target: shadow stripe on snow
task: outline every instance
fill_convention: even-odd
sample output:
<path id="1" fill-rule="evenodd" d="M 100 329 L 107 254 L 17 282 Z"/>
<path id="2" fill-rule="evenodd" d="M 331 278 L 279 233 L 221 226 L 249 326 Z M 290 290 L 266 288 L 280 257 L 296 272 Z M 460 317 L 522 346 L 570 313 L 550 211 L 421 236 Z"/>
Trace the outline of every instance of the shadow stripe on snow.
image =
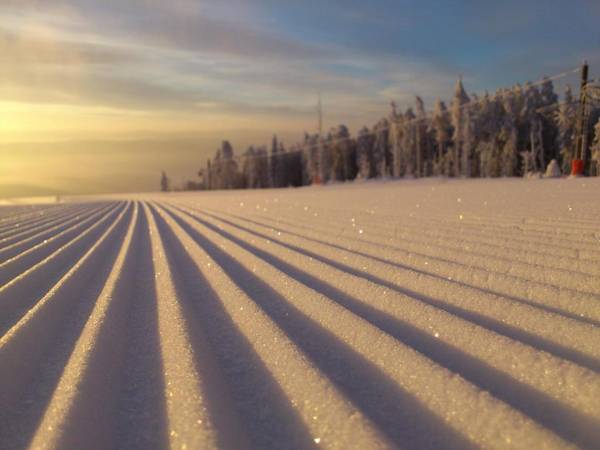
<path id="1" fill-rule="evenodd" d="M 354 402 L 399 445 L 411 448 L 463 448 L 474 445 L 499 445 L 497 438 L 505 444 L 509 439 L 522 445 L 544 438 L 549 445 L 560 447 L 567 444 L 560 438 L 458 376 L 449 375 L 446 370 L 334 302 L 286 275 L 274 267 L 191 218 L 177 214 L 179 222 L 188 224 L 185 228 L 230 274 L 236 281 L 286 332 L 339 387 Z M 507 426 L 493 430 L 481 424 L 487 421 L 487 414 L 493 414 Z M 407 428 L 398 429 L 398 423 L 403 423 Z M 496 433 L 504 434 L 501 439 Z"/>
<path id="2" fill-rule="evenodd" d="M 65 205 L 38 205 L 16 206 L 6 206 L 0 205 L 0 233 L 12 228 L 21 221 L 22 222 L 33 220 L 34 222 L 41 215 L 47 214 L 54 210 L 60 210 L 65 208 Z"/>
<path id="3" fill-rule="evenodd" d="M 490 253 L 481 251 L 480 247 L 467 249 L 450 244 L 452 240 L 444 240 L 442 244 L 419 236 L 394 236 L 394 238 L 381 236 L 371 230 L 372 224 L 365 234 L 357 235 L 356 229 L 361 227 L 360 220 L 351 227 L 345 227 L 339 232 L 333 227 L 325 225 L 316 226 L 312 223 L 301 228 L 312 234 L 325 234 L 359 244 L 367 244 L 400 253 L 409 253 L 418 257 L 432 259 L 443 263 L 466 266 L 477 270 L 495 273 L 501 276 L 509 276 L 521 281 L 543 284 L 557 288 L 565 287 L 576 293 L 588 293 L 598 298 L 599 288 L 590 283 L 594 275 L 600 273 L 600 267 L 593 273 L 582 272 L 574 269 L 573 265 L 566 267 L 553 267 L 538 262 L 524 261 L 517 258 L 512 254 L 500 255 L 496 252 Z M 285 220 L 286 225 L 298 229 L 300 225 Z M 263 220 L 274 222 L 281 222 L 280 218 L 276 220 L 263 218 Z M 586 262 L 586 266 L 590 266 L 590 262 Z"/>
<path id="4" fill-rule="evenodd" d="M 369 227 L 378 230 L 375 234 L 382 237 L 411 240 L 416 237 L 427 236 L 427 245 L 434 245 L 448 246 L 453 240 L 486 249 L 492 254 L 519 251 L 527 249 L 528 257 L 538 255 L 542 259 L 552 258 L 557 259 L 567 257 L 574 261 L 578 261 L 581 257 L 582 249 L 574 248 L 573 244 L 559 244 L 553 241 L 552 246 L 548 246 L 548 241 L 543 239 L 538 241 L 534 237 L 524 238 L 515 235 L 507 236 L 481 234 L 481 227 L 474 226 L 467 231 L 461 228 L 451 229 L 444 221 L 444 227 L 438 226 L 430 228 L 421 222 L 426 222 L 426 219 L 421 219 L 418 225 L 410 223 L 402 223 L 393 227 L 380 226 L 370 218 L 354 220 L 359 224 L 365 221 L 369 222 Z M 315 226 L 315 222 L 330 229 L 334 232 L 340 233 L 349 228 L 336 225 L 338 221 L 325 220 L 320 216 L 307 219 L 300 217 L 295 217 L 291 219 L 287 216 L 280 216 L 275 219 L 264 214 L 256 213 L 252 216 L 273 222 L 289 224 L 308 229 Z M 588 255 L 582 263 L 593 264 L 597 271 L 600 270 L 600 257 Z M 572 269 L 573 265 L 566 268 Z M 358 215 L 352 214 L 353 218 Z"/>
<path id="5" fill-rule="evenodd" d="M 0 287 L 0 335 L 4 333 L 30 308 L 47 293 L 49 289 L 75 266 L 83 255 L 94 246 L 98 239 L 111 225 L 110 221 L 115 215 L 120 217 L 127 207 L 124 203 L 121 208 L 116 207 L 110 211 L 101 219 L 78 236 L 57 250 L 4 285 Z"/>
<path id="6" fill-rule="evenodd" d="M 285 401 L 285 395 L 254 350 L 252 345 L 240 330 L 223 305 L 223 300 L 204 276 L 190 254 L 190 248 L 179 241 L 172 226 L 168 225 L 159 212 L 157 219 L 158 228 L 164 240 L 168 259 L 178 275 L 174 280 L 177 292 L 188 322 L 197 322 L 198 326 L 206 330 L 205 334 L 221 370 L 228 384 L 232 401 L 244 431 L 256 449 L 282 448 L 311 448 L 314 444 L 310 438 L 310 434 L 290 404 Z"/>
<path id="7" fill-rule="evenodd" d="M 249 230 L 245 232 L 271 241 L 271 245 L 252 244 L 246 239 L 203 221 L 201 222 L 294 278 L 340 304 L 445 367 L 491 393 L 566 439 L 591 449 L 600 439 L 600 408 L 595 406 L 595 419 L 580 412 L 591 409 L 589 399 L 600 396 L 600 385 L 593 372 L 581 373 L 579 380 L 575 375 L 577 367 L 562 367 L 578 386 L 596 387 L 576 400 L 587 398 L 586 402 L 572 402 L 570 396 L 579 394 L 579 388 L 574 385 L 564 387 L 572 389 L 562 392 L 563 398 L 544 392 L 538 384 L 542 380 L 531 379 L 528 384 L 520 380 L 522 374 L 515 370 L 510 374 L 498 368 L 507 368 L 509 372 L 514 361 L 509 360 L 497 368 L 469 353 L 473 348 L 468 341 L 452 345 L 443 341 L 450 331 L 464 332 L 465 325 L 459 323 L 457 329 L 445 331 L 444 326 L 448 327 L 448 318 L 440 318 L 429 323 L 440 333 L 441 338 L 412 324 L 408 320 L 402 320 L 407 311 L 395 317 L 352 296 L 348 291 L 355 290 L 365 293 L 356 287 L 345 292 L 323 280 L 332 278 L 324 273 L 324 269 L 307 272 L 308 260 L 304 264 L 304 270 L 300 261 L 292 263 L 293 258 L 278 247 L 275 240 Z M 528 356 L 536 369 L 551 374 L 565 365 L 559 360 L 549 361 L 545 367 L 539 364 L 540 355 L 529 352 Z M 475 330 L 471 330 L 472 339 L 482 339 L 478 345 L 498 344 L 511 353 L 524 353 L 518 345 L 511 347 L 509 342 L 495 342 Z M 556 381 L 556 375 L 548 375 L 545 383 L 547 387 Z M 339 277 L 340 284 L 351 284 L 350 280 Z M 391 302 L 402 302 L 402 298 L 387 299 Z M 224 224 L 229 222 L 223 219 L 216 219 Z M 376 299 L 371 299 L 374 304 L 380 304 Z M 239 228 L 234 224 L 228 223 L 230 227 Z M 408 316 L 414 320 L 419 317 Z"/>
<path id="8" fill-rule="evenodd" d="M 60 234 L 65 230 L 76 226 L 91 216 L 96 215 L 109 208 L 110 204 L 100 208 L 88 208 L 84 211 L 78 213 L 71 217 L 52 226 L 23 239 L 6 246 L 0 250 L 0 260 L 3 264 L 8 261 L 25 252 L 29 251 L 33 248 L 42 244 Z"/>
<path id="9" fill-rule="evenodd" d="M 58 217 L 51 220 L 46 220 L 38 222 L 17 233 L 13 233 L 13 234 L 0 240 L 0 252 L 10 251 L 10 248 L 24 241 L 26 241 L 39 234 L 47 232 L 53 228 L 72 219 L 77 217 L 77 215 L 88 211 L 92 208 L 83 205 L 74 211 L 71 211 L 67 214 L 62 214 Z"/>
<path id="10" fill-rule="evenodd" d="M 463 273 L 452 271 L 451 282 L 497 296 L 566 317 L 570 319 L 594 325 L 600 327 L 600 312 L 596 306 L 600 297 L 594 294 L 581 293 L 568 289 L 546 286 L 530 281 L 522 281 L 523 288 L 517 291 L 521 294 L 529 294 L 529 298 L 523 298 L 501 290 L 496 290 L 482 286 L 483 283 L 474 284 L 464 273 L 473 273 L 471 267 L 458 264 L 459 268 L 463 268 Z M 435 257 L 423 256 L 428 269 L 398 262 L 401 258 L 397 256 L 392 260 L 381 257 L 381 253 L 385 254 L 390 251 L 382 244 L 366 244 L 370 246 L 378 246 L 380 251 L 373 250 L 368 253 L 336 244 L 341 238 L 326 241 L 292 231 L 283 227 L 270 225 L 236 215 L 223 213 L 210 213 L 205 211 L 204 213 L 225 221 L 224 216 L 239 220 L 265 228 L 269 231 L 275 230 L 282 233 L 366 258 L 372 259 L 384 264 L 394 266 L 399 269 L 416 272 L 446 281 L 448 277 L 443 274 L 442 267 L 435 271 L 430 268 L 431 262 L 435 263 Z M 509 279 L 513 290 L 515 290 L 515 280 L 510 280 L 511 277 L 500 273 L 496 276 Z M 413 260 L 412 264 L 416 264 L 413 258 L 408 258 L 415 253 L 407 253 L 407 258 Z M 552 302 L 560 302 L 561 307 L 552 306 Z M 266 238 L 278 240 L 274 236 L 262 235 Z M 555 295 L 551 296 L 546 294 L 556 291 Z M 453 261 L 446 261 L 452 268 Z M 479 270 L 480 274 L 485 274 L 484 270 Z M 544 302 L 538 299 L 544 297 Z M 488 279 L 487 284 L 491 284 Z M 536 297 L 532 297 L 535 292 Z"/>
<path id="11" fill-rule="evenodd" d="M 63 230 L 58 230 L 56 234 L 21 252 L 0 264 L 0 287 L 42 260 L 56 250 L 78 236 L 78 234 L 85 230 L 84 227 L 89 225 L 93 221 L 106 212 L 107 208 L 96 212 L 87 217 L 82 217 L 81 220 Z"/>
<path id="12" fill-rule="evenodd" d="M 157 227 L 154 213 L 145 202 L 144 209 L 149 226 L 158 308 L 158 324 L 160 336 L 160 348 L 163 365 L 167 419 L 169 428 L 168 439 L 170 448 L 216 448 L 220 446 L 227 449 L 246 448 L 245 437 L 240 431 L 233 409 L 229 407 L 230 403 L 229 397 L 213 356 L 210 351 L 203 331 L 196 324 L 185 319 L 185 310 L 174 284 L 173 273 L 166 256 L 164 240 Z M 221 403 L 215 404 L 217 397 Z"/>
<path id="13" fill-rule="evenodd" d="M 8 211 L 6 207 L 0 206 L 0 214 L 2 213 L 7 214 L 0 219 L 0 241 L 3 237 L 4 233 L 17 230 L 17 232 L 23 227 L 29 226 L 46 219 L 52 220 L 53 217 L 68 213 L 69 209 L 77 205 L 64 205 L 56 206 L 52 209 L 48 208 L 44 208 L 40 205 L 31 205 L 29 212 Z"/>
<path id="14" fill-rule="evenodd" d="M 3 406 L 0 419 L 1 438 L 12 445 L 31 438 L 34 432 L 80 334 L 111 270 L 127 229 L 131 208 L 126 206 L 97 240 L 87 251 L 32 309 L 25 314 L 0 340 L 0 402 Z"/>
<path id="15" fill-rule="evenodd" d="M 114 447 L 114 421 L 118 373 L 119 367 L 122 363 L 125 344 L 124 339 L 126 327 L 125 315 L 131 295 L 131 280 L 135 262 L 133 258 L 134 233 L 139 230 L 138 217 L 138 205 L 134 204 L 133 213 L 128 226 L 127 232 L 101 291 L 93 306 L 66 365 L 30 446 L 39 450 L 61 448 L 100 450 Z"/>
<path id="16" fill-rule="evenodd" d="M 536 308 L 517 304 L 521 310 L 526 311 L 530 314 L 519 314 L 520 320 L 525 320 L 533 314 L 540 318 L 518 326 L 507 316 L 496 317 L 489 313 L 491 302 L 487 309 L 471 301 L 464 305 L 459 292 L 455 289 L 459 286 L 446 280 L 439 280 L 442 286 L 446 286 L 445 295 L 453 293 L 452 299 L 433 297 L 432 282 L 437 280 L 431 276 L 429 284 L 422 282 L 421 278 L 428 275 L 416 273 L 414 280 L 410 277 L 401 280 L 395 280 L 400 273 L 396 270 L 394 274 L 396 278 L 390 280 L 382 278 L 385 271 L 381 271 L 381 276 L 377 276 L 369 272 L 332 259 L 310 250 L 306 246 L 300 247 L 269 236 L 268 239 L 343 271 L 356 276 L 361 277 L 410 297 L 418 299 L 430 305 L 495 332 L 570 361 L 596 371 L 600 371 L 600 360 L 594 355 L 599 351 L 592 345 L 594 341 L 593 336 L 599 332 L 593 325 L 581 324 L 554 314 L 540 311 L 536 314 Z M 565 345 L 564 339 L 558 339 L 555 335 L 556 324 L 550 324 L 551 317 L 553 321 L 562 320 L 564 330 L 571 328 L 575 325 L 566 326 L 571 323 L 577 325 L 591 337 L 582 342 L 571 337 L 572 342 L 570 346 Z M 406 285 L 414 285 L 416 281 L 419 285 L 421 291 L 416 291 L 414 287 L 407 288 Z M 588 352 L 581 352 L 582 343 L 587 348 Z M 488 296 L 490 302 L 499 297 Z M 563 333 L 559 336 L 570 337 Z"/>
<path id="17" fill-rule="evenodd" d="M 65 208 L 50 216 L 44 216 L 27 224 L 20 224 L 4 234 L 0 239 L 0 243 L 3 247 L 9 243 L 36 232 L 41 229 L 44 229 L 50 227 L 55 224 L 77 215 L 81 211 L 86 211 L 90 206 L 84 204 L 74 208 Z"/>
<path id="18" fill-rule="evenodd" d="M 344 449 L 354 446 L 361 448 L 388 448 L 390 444 L 368 419 L 349 402 L 319 370 L 308 363 L 306 357 L 267 314 L 240 288 L 221 265 L 209 255 L 173 217 L 169 212 L 162 215 L 168 223 L 171 231 L 179 240 L 189 258 L 188 262 L 198 272 L 207 274 L 205 280 L 219 297 L 215 302 L 201 301 L 205 307 L 220 305 L 219 310 L 230 317 L 232 332 L 237 329 L 243 346 L 248 345 L 250 354 L 266 372 L 265 378 L 254 376 L 253 385 L 262 386 L 263 397 L 270 399 L 271 407 L 262 403 L 260 398 L 241 406 L 247 413 L 240 415 L 246 420 L 256 448 L 310 448 L 319 447 L 335 449 Z M 246 409 L 258 403 L 267 408 L 267 415 Z M 235 364 L 232 375 L 240 374 L 239 361 L 228 361 L 225 365 Z M 252 384 L 246 386 L 244 396 L 256 397 Z M 269 392 L 268 386 L 273 383 L 280 386 L 275 392 Z M 273 423 L 270 416 L 284 414 Z M 216 347 L 222 347 L 223 342 L 215 341 Z M 276 423 L 283 420 L 281 429 Z M 228 355 L 232 349 L 224 349 Z M 206 287 L 202 286 L 202 292 L 206 292 Z M 293 425 L 299 421 L 299 426 Z"/>
<path id="19" fill-rule="evenodd" d="M 125 317 L 126 326 L 124 339 L 126 343 L 123 362 L 113 395 L 117 396 L 113 448 L 120 450 L 132 450 L 167 449 L 169 432 L 165 394 L 166 390 L 160 346 L 160 335 L 158 323 L 158 299 L 155 287 L 155 276 L 152 258 L 152 248 L 150 239 L 148 219 L 140 207 L 138 218 L 139 224 L 134 237 L 134 245 L 132 251 L 134 277 Z"/>
<path id="20" fill-rule="evenodd" d="M 381 429 L 394 444 L 405 449 L 432 449 L 437 448 L 460 449 L 475 448 L 474 444 L 446 425 L 443 420 L 435 416 L 407 391 L 392 379 L 381 373 L 376 365 L 364 358 L 349 345 L 316 321 L 309 317 L 276 291 L 267 283 L 247 269 L 232 256 L 210 240 L 186 224 L 180 217 L 172 215 L 179 224 L 228 274 L 245 293 L 276 323 L 322 373 L 326 374 L 339 390 L 364 414 Z"/>
<path id="21" fill-rule="evenodd" d="M 563 231 L 557 228 L 555 218 L 552 225 L 542 228 L 530 225 L 532 220 L 519 215 L 505 221 L 502 216 L 495 216 L 489 217 L 484 220 L 475 220 L 469 212 L 465 212 L 463 218 L 459 218 L 457 210 L 456 214 L 449 212 L 445 214 L 420 214 L 420 220 L 432 228 L 438 228 L 442 227 L 462 235 L 465 231 L 479 233 L 483 235 L 512 239 L 516 238 L 514 234 L 506 235 L 507 231 L 513 232 L 518 231 L 521 237 L 526 237 L 529 242 L 536 242 L 540 244 L 545 244 L 549 238 L 556 242 L 558 240 L 565 249 L 572 248 L 574 244 L 584 243 L 595 245 L 599 244 L 592 236 L 582 235 L 582 232 L 596 230 L 593 226 L 585 230 L 577 229 L 577 227 L 569 226 Z M 333 216 L 346 215 L 350 212 L 337 210 L 340 214 L 335 214 L 336 210 L 330 208 L 318 208 L 311 205 L 311 210 L 321 212 L 320 218 L 334 212 Z M 393 224 L 414 216 L 409 215 L 401 216 L 377 213 L 377 218 L 389 219 Z M 385 221 L 372 224 L 385 231 L 393 229 L 386 225 Z M 352 211 L 352 215 L 365 216 L 364 213 Z M 405 225 L 410 222 L 401 222 Z"/>

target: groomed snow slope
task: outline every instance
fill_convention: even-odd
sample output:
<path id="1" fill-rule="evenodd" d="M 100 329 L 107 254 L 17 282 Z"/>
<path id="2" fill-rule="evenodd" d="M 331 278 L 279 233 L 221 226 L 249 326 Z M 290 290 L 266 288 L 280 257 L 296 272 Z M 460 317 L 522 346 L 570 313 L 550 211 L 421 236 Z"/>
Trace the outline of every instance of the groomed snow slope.
<path id="1" fill-rule="evenodd" d="M 559 180 L 424 180 L 276 190 L 91 198 L 55 205 L 0 207 L 0 449 L 75 449 L 229 448 L 240 449 L 356 448 L 455 449 L 478 448 L 600 448 L 600 179 Z"/>

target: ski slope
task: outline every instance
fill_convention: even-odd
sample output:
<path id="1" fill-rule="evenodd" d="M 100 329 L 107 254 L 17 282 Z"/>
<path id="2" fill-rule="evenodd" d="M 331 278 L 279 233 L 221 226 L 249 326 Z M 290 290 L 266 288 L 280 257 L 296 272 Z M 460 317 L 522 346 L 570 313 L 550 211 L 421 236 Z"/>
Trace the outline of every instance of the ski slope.
<path id="1" fill-rule="evenodd" d="M 600 448 L 600 179 L 506 180 L 423 180 L 368 183 L 294 189 L 73 198 L 69 203 L 0 207 L 0 449 L 205 449 L 395 448 L 410 449 L 520 448 L 525 449 Z"/>

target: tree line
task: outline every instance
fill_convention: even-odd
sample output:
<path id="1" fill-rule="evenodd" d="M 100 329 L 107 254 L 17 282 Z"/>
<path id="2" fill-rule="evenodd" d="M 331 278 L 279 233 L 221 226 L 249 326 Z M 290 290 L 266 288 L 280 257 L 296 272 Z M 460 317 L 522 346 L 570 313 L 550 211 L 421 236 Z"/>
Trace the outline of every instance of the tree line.
<path id="1" fill-rule="evenodd" d="M 242 155 L 236 155 L 230 142 L 225 140 L 200 173 L 201 183 L 192 183 L 193 188 L 210 189 L 231 189 L 284 187 L 347 181 L 357 179 L 443 176 L 450 177 L 510 177 L 544 173 L 550 164 L 554 175 L 569 174 L 575 152 L 579 98 L 567 85 L 561 102 L 550 79 L 534 84 L 518 85 L 479 97 L 475 94 L 468 95 L 459 78 L 449 107 L 438 98 L 431 112 L 427 111 L 423 100 L 417 95 L 414 106 L 402 112 L 392 103 L 392 112 L 370 128 L 364 127 L 353 137 L 345 124 L 333 128 L 325 135 L 305 133 L 302 141 L 287 148 L 275 136 L 270 146 L 250 146 Z M 597 124 L 586 131 L 587 142 L 592 143 L 584 159 L 592 161 L 590 171 L 596 175 L 600 154 L 600 109 L 592 107 L 589 113 L 589 123 Z"/>

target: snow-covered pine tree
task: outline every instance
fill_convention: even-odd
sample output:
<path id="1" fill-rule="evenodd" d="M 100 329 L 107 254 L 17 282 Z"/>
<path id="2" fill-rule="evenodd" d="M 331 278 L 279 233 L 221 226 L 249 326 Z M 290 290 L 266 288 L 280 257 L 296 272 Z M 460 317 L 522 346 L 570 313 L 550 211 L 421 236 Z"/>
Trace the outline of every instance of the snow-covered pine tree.
<path id="1" fill-rule="evenodd" d="M 205 189 L 209 190 L 213 189 L 213 175 L 212 164 L 210 158 L 208 158 L 207 161 L 204 171 L 204 181 Z"/>
<path id="2" fill-rule="evenodd" d="M 462 139 L 462 145 L 461 154 L 462 158 L 460 166 L 461 166 L 461 176 L 469 178 L 473 176 L 475 171 L 473 167 L 474 165 L 475 146 L 476 146 L 474 131 L 474 122 L 473 118 L 474 114 L 469 108 L 465 108 L 464 112 Z"/>
<path id="3" fill-rule="evenodd" d="M 528 151 L 520 151 L 522 167 L 521 171 L 524 177 L 530 174 L 536 172 L 533 168 L 535 164 L 532 153 L 529 149 Z"/>
<path id="4" fill-rule="evenodd" d="M 277 154 L 278 161 L 277 164 L 276 181 L 277 187 L 286 187 L 290 185 L 291 174 L 290 173 L 290 159 L 283 142 L 279 142 L 279 148 Z"/>
<path id="5" fill-rule="evenodd" d="M 400 176 L 411 177 L 415 177 L 416 163 L 416 131 L 417 127 L 416 118 L 412 108 L 408 108 L 404 114 L 403 129 L 403 133 L 401 141 L 401 156 L 403 163 Z"/>
<path id="6" fill-rule="evenodd" d="M 229 160 L 233 159 L 234 155 L 234 152 L 233 147 L 229 141 L 226 140 L 222 142 L 221 153 L 221 155 L 224 160 Z"/>
<path id="7" fill-rule="evenodd" d="M 395 177 L 400 177 L 403 172 L 403 138 L 405 130 L 404 125 L 404 118 L 402 114 L 397 112 L 397 107 L 395 102 L 391 102 L 392 109 L 389 116 L 388 122 L 389 126 L 388 135 L 389 146 L 392 156 L 392 167 L 387 167 Z"/>
<path id="8" fill-rule="evenodd" d="M 469 121 L 468 128 L 469 132 L 467 141 L 468 153 L 467 161 L 469 161 L 469 169 L 470 177 L 476 177 L 480 176 L 480 165 L 478 148 L 480 143 L 484 138 L 484 134 L 482 129 L 483 111 L 482 104 L 485 103 L 485 96 L 480 99 L 474 92 L 471 96 L 471 103 L 469 107 Z"/>
<path id="9" fill-rule="evenodd" d="M 595 125 L 594 130 L 594 138 L 593 143 L 591 149 L 591 161 L 590 174 L 596 176 L 600 175 L 600 117 Z"/>
<path id="10" fill-rule="evenodd" d="M 271 150 L 269 161 L 270 183 L 271 187 L 280 187 L 280 180 L 281 176 L 280 169 L 281 161 L 279 155 L 279 147 L 278 140 L 275 134 L 272 139 Z"/>
<path id="11" fill-rule="evenodd" d="M 452 131 L 449 115 L 445 104 L 437 97 L 430 126 L 430 130 L 433 136 L 435 146 L 433 160 L 433 174 L 438 176 L 441 175 L 447 175 L 445 168 L 445 160 L 448 147 L 449 147 Z"/>
<path id="12" fill-rule="evenodd" d="M 234 158 L 234 151 L 230 141 L 223 141 L 221 148 L 217 153 L 219 157 L 220 173 L 220 189 L 232 189 L 241 188 L 243 183 L 241 182 L 243 178 L 238 171 L 238 165 Z"/>
<path id="13" fill-rule="evenodd" d="M 357 157 L 356 140 L 351 137 L 347 127 L 343 126 L 346 128 L 347 138 L 344 142 L 344 149 L 343 153 L 344 159 L 344 171 L 346 180 L 352 180 L 356 178 L 358 171 L 357 161 Z"/>
<path id="14" fill-rule="evenodd" d="M 376 177 L 386 177 L 392 175 L 392 157 L 390 141 L 389 137 L 390 133 L 389 129 L 390 125 L 389 121 L 386 119 L 382 119 L 375 125 L 374 130 L 375 138 L 373 155 L 376 167 Z"/>
<path id="15" fill-rule="evenodd" d="M 245 183 L 247 188 L 253 189 L 257 187 L 258 183 L 256 167 L 256 156 L 255 151 L 253 146 L 250 146 L 243 155 L 242 172 L 245 179 Z"/>
<path id="16" fill-rule="evenodd" d="M 543 123 L 539 114 L 534 114 L 531 119 L 530 131 L 531 141 L 531 151 L 534 164 L 534 172 L 540 172 L 546 165 L 544 146 L 542 135 L 543 131 L 542 132 Z"/>
<path id="17" fill-rule="evenodd" d="M 528 82 L 525 86 L 524 93 L 524 105 L 521 113 L 522 121 L 522 126 L 526 132 L 527 136 L 530 155 L 529 160 L 529 171 L 537 173 L 546 168 L 544 151 L 543 147 L 544 143 L 542 137 L 542 129 L 543 125 L 538 110 L 542 103 L 540 93 L 537 88 Z"/>
<path id="18" fill-rule="evenodd" d="M 292 186 L 296 187 L 304 185 L 303 170 L 303 152 L 301 146 L 293 146 L 290 151 L 285 154 L 286 164 L 286 186 Z"/>
<path id="19" fill-rule="evenodd" d="M 478 105 L 478 113 L 476 125 L 478 139 L 475 147 L 475 151 L 479 175 L 483 177 L 495 177 L 500 175 L 500 159 L 499 136 L 501 130 L 503 111 L 501 104 L 502 93 L 498 90 L 492 97 L 486 92 L 484 96 Z"/>
<path id="20" fill-rule="evenodd" d="M 568 84 L 565 89 L 564 98 L 562 102 L 556 111 L 554 119 L 558 130 L 557 134 L 560 165 L 563 173 L 569 173 L 571 169 L 571 163 L 575 148 L 575 131 L 577 106 L 571 88 Z"/>
<path id="21" fill-rule="evenodd" d="M 343 156 L 343 151 L 341 145 L 336 141 L 340 138 L 338 136 L 339 128 L 332 128 L 330 132 L 332 137 L 331 152 L 331 168 L 330 179 L 333 181 L 344 181 Z"/>
<path id="22" fill-rule="evenodd" d="M 338 127 L 331 130 L 332 139 L 331 152 L 332 167 L 331 168 L 331 179 L 337 181 L 344 181 L 353 179 L 356 175 L 356 153 L 354 143 L 350 137 L 350 133 L 348 129 L 345 125 L 339 125 Z"/>
<path id="23" fill-rule="evenodd" d="M 587 123 L 588 124 L 586 142 L 589 143 L 586 150 L 584 160 L 588 160 L 591 161 L 592 157 L 592 146 L 595 140 L 595 131 L 596 133 L 595 125 L 600 119 L 600 107 L 594 102 L 588 102 L 589 112 Z M 588 170 L 592 168 L 590 167 Z"/>
<path id="24" fill-rule="evenodd" d="M 161 180 L 161 191 L 164 192 L 168 192 L 170 189 L 170 182 L 165 171 L 162 171 Z"/>
<path id="25" fill-rule="evenodd" d="M 465 116 L 466 108 L 465 106 L 470 100 L 464 88 L 462 81 L 462 76 L 457 81 L 451 106 L 451 122 L 454 130 L 453 137 L 453 150 L 451 167 L 449 175 L 452 176 L 458 176 L 463 174 L 461 165 Z"/>
<path id="26" fill-rule="evenodd" d="M 547 163 L 553 159 L 559 158 L 560 154 L 560 149 L 558 145 L 558 130 L 554 121 L 551 113 L 542 113 L 538 115 L 541 122 L 540 132 L 541 136 L 543 153 L 542 158 L 544 164 L 541 169 L 545 171 Z M 554 91 L 554 87 L 553 82 L 549 78 L 545 77 L 540 89 L 539 104 L 538 108 L 547 108 L 553 110 L 558 104 L 558 96 Z"/>
<path id="27" fill-rule="evenodd" d="M 319 176 L 322 183 L 326 183 L 331 180 L 332 164 L 331 146 L 332 136 L 330 133 L 326 138 L 320 137 L 319 142 L 319 168 L 320 172 Z"/>
<path id="28" fill-rule="evenodd" d="M 303 184 L 307 185 L 314 184 L 318 184 L 321 182 L 320 175 L 320 165 L 319 167 L 320 157 L 319 136 L 316 134 L 311 135 L 306 132 L 304 136 L 302 160 L 303 158 Z"/>
<path id="29" fill-rule="evenodd" d="M 215 155 L 213 158 L 212 170 L 213 176 L 212 175 L 213 184 L 213 189 L 222 189 L 223 183 L 223 178 L 222 174 L 223 170 L 221 148 L 218 148 L 215 153 Z"/>
<path id="30" fill-rule="evenodd" d="M 502 98 L 503 114 L 499 139 L 501 146 L 501 160 L 500 165 L 501 175 L 508 177 L 517 175 L 519 170 L 519 157 L 517 144 L 518 134 L 516 124 L 516 106 L 514 93 L 510 89 L 503 92 Z"/>
<path id="31" fill-rule="evenodd" d="M 269 159 L 267 150 L 265 146 L 262 146 L 255 149 L 255 162 L 254 166 L 255 170 L 256 186 L 258 188 L 265 188 L 269 187 L 270 180 L 269 167 Z"/>
<path id="32" fill-rule="evenodd" d="M 431 175 L 431 142 L 430 135 L 428 132 L 428 125 L 427 116 L 424 103 L 420 96 L 416 96 L 416 103 L 415 144 L 416 176 L 421 177 Z"/>
<path id="33" fill-rule="evenodd" d="M 369 130 L 367 127 L 363 127 L 358 133 L 357 144 L 357 155 L 358 177 L 364 179 L 372 178 L 376 176 L 376 165 L 374 155 L 375 136 Z"/>

